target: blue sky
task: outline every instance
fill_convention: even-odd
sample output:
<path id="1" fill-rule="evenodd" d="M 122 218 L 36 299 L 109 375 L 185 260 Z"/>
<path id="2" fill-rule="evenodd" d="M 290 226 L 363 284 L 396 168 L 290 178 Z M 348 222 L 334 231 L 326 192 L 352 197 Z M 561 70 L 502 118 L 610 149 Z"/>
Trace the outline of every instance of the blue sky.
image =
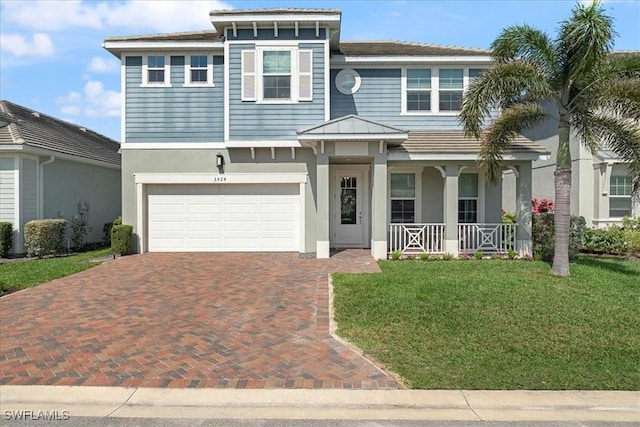
<path id="1" fill-rule="evenodd" d="M 398 40 L 470 47 L 486 48 L 505 26 L 526 23 L 553 35 L 560 21 L 568 17 L 576 1 L 570 0 L 530 0 L 508 1 L 459 0 L 439 1 L 433 0 L 411 1 L 287 1 L 148 1 L 132 0 L 110 1 L 48 0 L 42 1 L 0 0 L 0 98 L 22 105 L 94 130 L 115 139 L 120 140 L 120 84 L 119 61 L 101 47 L 106 36 L 146 34 L 211 29 L 208 12 L 213 9 L 239 9 L 273 7 L 340 8 L 343 13 L 341 39 L 346 40 Z M 602 5 L 615 20 L 615 27 L 619 35 L 615 43 L 615 50 L 640 50 L 640 0 L 609 1 Z"/>

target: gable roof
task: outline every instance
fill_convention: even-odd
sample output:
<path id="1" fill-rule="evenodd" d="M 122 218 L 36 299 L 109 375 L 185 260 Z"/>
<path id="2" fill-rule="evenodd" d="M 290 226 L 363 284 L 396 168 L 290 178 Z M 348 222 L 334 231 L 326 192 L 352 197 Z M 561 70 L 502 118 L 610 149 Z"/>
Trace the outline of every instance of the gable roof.
<path id="1" fill-rule="evenodd" d="M 297 131 L 299 140 L 325 140 L 364 139 L 383 139 L 404 140 L 407 136 L 407 132 L 401 129 L 390 126 L 354 115 L 349 115 L 328 121 L 319 125 Z"/>
<path id="2" fill-rule="evenodd" d="M 13 145 L 27 146 L 115 165 L 121 165 L 121 157 L 118 152 L 120 145 L 117 141 L 85 128 L 32 110 L 5 100 L 0 100 L 0 145 Z"/>
<path id="3" fill-rule="evenodd" d="M 122 41 L 217 41 L 222 36 L 213 30 L 203 30 L 205 31 L 182 32 L 166 33 L 143 35 L 121 36 L 110 36 L 105 38 L 105 42 Z"/>

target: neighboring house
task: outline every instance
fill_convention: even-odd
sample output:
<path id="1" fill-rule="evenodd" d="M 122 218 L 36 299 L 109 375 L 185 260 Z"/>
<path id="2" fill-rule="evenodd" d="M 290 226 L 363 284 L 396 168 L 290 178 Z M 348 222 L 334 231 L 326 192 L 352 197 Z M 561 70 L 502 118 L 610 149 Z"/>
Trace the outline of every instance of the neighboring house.
<path id="1" fill-rule="evenodd" d="M 458 122 L 461 95 L 471 80 L 492 62 L 487 50 L 396 42 L 345 42 L 340 40 L 341 11 L 323 9 L 214 10 L 210 15 L 215 31 L 107 38 L 103 46 L 122 61 L 122 93 L 123 221 L 134 226 L 136 251 L 294 251 L 306 256 L 329 257 L 331 248 L 370 248 L 374 258 L 386 258 L 391 251 L 442 253 L 504 253 L 513 247 L 522 254 L 531 254 L 531 162 L 548 157 L 547 149 L 520 135 L 504 155 L 504 168 L 516 174 L 517 225 L 501 225 L 502 185 L 490 185 L 477 167 L 479 142 L 465 137 Z"/>
<path id="2" fill-rule="evenodd" d="M 88 235 L 88 242 L 102 242 L 104 223 L 111 221 L 121 213 L 121 179 L 119 145 L 116 141 L 79 126 L 46 115 L 3 100 L 0 103 L 0 221 L 12 222 L 14 230 L 14 244 L 11 253 L 25 253 L 23 230 L 29 220 L 51 218 L 65 218 L 70 223 L 74 216 L 86 219 L 91 229 Z"/>

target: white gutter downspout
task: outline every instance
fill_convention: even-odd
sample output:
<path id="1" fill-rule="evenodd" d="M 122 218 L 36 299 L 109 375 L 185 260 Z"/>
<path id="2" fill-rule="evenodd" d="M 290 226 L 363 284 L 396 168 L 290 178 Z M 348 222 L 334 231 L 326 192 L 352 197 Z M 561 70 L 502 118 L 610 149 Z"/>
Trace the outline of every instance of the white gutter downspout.
<path id="1" fill-rule="evenodd" d="M 49 159 L 38 166 L 40 167 L 39 174 L 39 196 L 38 217 L 43 220 L 44 212 L 44 166 L 53 163 L 55 160 L 55 156 L 51 155 Z"/>

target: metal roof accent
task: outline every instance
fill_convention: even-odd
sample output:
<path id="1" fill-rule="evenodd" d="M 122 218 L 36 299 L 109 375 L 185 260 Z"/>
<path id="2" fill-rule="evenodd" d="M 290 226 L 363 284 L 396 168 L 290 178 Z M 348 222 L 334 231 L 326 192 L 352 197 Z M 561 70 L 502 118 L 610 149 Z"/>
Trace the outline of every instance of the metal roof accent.
<path id="1" fill-rule="evenodd" d="M 5 100 L 0 100 L 0 120 L 10 123 L 6 126 L 0 128 L 0 145 L 16 145 L 27 146 L 116 165 L 121 165 L 121 157 L 118 151 L 121 145 L 116 141 L 93 131 L 10 102 Z"/>
<path id="2" fill-rule="evenodd" d="M 359 138 L 366 139 L 396 139 L 404 140 L 407 136 L 407 132 L 401 129 L 390 126 L 354 115 L 343 116 L 309 128 L 297 131 L 298 139 L 303 140 L 334 140 Z"/>

